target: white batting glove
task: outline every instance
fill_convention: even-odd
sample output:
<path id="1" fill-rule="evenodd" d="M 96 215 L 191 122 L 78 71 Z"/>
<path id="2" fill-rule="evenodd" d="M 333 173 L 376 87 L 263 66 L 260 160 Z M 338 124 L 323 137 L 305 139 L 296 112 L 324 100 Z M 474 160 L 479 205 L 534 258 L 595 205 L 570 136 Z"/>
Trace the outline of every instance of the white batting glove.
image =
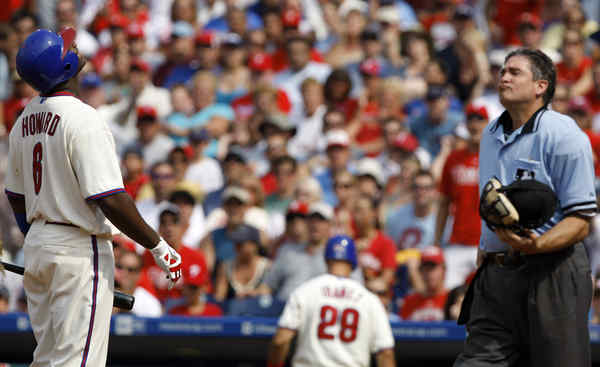
<path id="1" fill-rule="evenodd" d="M 181 263 L 181 256 L 161 238 L 158 244 L 154 248 L 150 249 L 156 263 L 161 269 L 167 273 L 167 276 L 170 280 L 168 288 L 170 291 L 176 282 L 178 281 L 182 274 Z"/>

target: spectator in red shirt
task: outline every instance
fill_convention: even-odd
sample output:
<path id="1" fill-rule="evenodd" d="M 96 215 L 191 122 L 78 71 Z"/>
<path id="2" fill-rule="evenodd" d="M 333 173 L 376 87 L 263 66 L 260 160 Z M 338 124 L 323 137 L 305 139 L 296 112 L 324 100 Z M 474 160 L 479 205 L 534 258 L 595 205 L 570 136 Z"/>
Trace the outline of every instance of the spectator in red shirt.
<path id="1" fill-rule="evenodd" d="M 359 110 L 357 115 L 348 128 L 348 132 L 360 149 L 367 155 L 373 157 L 378 155 L 384 147 L 383 132 L 378 119 L 379 115 L 379 96 L 382 78 L 381 77 L 381 65 L 378 60 L 373 58 L 365 60 L 361 63 L 359 68 L 365 88 L 363 94 L 359 99 Z"/>
<path id="2" fill-rule="evenodd" d="M 354 203 L 354 218 L 356 225 L 356 236 L 355 240 L 357 248 L 359 263 L 363 271 L 367 285 L 371 283 L 382 283 L 387 290 L 393 281 L 396 268 L 395 253 L 395 246 L 392 240 L 381 231 L 378 216 L 378 204 L 376 200 L 364 194 L 358 197 Z"/>
<path id="3" fill-rule="evenodd" d="M 353 86 L 351 76 L 345 69 L 335 69 L 329 75 L 324 84 L 324 92 L 325 104 L 331 109 L 336 109 L 343 112 L 347 121 L 351 121 L 354 117 L 358 108 L 358 103 L 357 99 L 349 97 Z"/>
<path id="4" fill-rule="evenodd" d="M 453 151 L 448 157 L 443 169 L 440 185 L 441 196 L 438 211 L 434 244 L 439 247 L 442 242 L 443 233 L 449 215 L 453 213 L 454 221 L 449 244 L 445 249 L 448 271 L 446 279 L 446 288 L 451 289 L 464 282 L 466 276 L 475 269 L 477 252 L 481 230 L 480 218 L 478 212 L 478 204 L 479 196 L 478 189 L 479 145 L 482 133 L 488 122 L 489 118 L 486 107 L 471 104 L 466 107 L 467 128 L 469 135 L 467 146 Z"/>
<path id="5" fill-rule="evenodd" d="M 162 238 L 181 255 L 183 273 L 190 274 L 192 268 L 199 272 L 208 273 L 206 262 L 204 255 L 201 251 L 196 250 L 183 244 L 182 240 L 184 233 L 184 229 L 179 208 L 173 204 L 165 204 L 159 216 L 159 226 L 158 231 Z M 168 288 L 169 282 L 160 268 L 154 264 L 152 256 L 150 252 L 146 251 L 144 255 L 144 264 L 150 278 L 155 287 L 159 299 L 168 309 L 170 304 L 173 300 L 182 296 L 183 280 L 180 279 L 170 291 Z M 210 289 L 210 283 L 206 283 L 207 289 Z"/>
<path id="6" fill-rule="evenodd" d="M 130 146 L 122 153 L 122 165 L 124 169 L 123 178 L 125 189 L 130 196 L 135 200 L 141 187 L 150 181 L 150 177 L 144 171 L 144 163 L 142 150 L 137 146 Z"/>
<path id="7" fill-rule="evenodd" d="M 0 101 L 0 112 L 3 112 L 4 126 L 8 135 L 18 117 L 30 100 L 39 93 L 27 83 L 21 79 L 16 71 L 13 76 L 14 84 L 14 92 L 12 98 L 4 101 Z M 2 129 L 0 126 L 0 132 Z"/>
<path id="8" fill-rule="evenodd" d="M 591 58 L 586 55 L 583 35 L 579 32 L 574 30 L 566 30 L 563 37 L 562 54 L 563 58 L 561 62 L 556 65 L 557 73 L 557 80 L 560 82 L 565 82 L 571 85 L 571 96 L 585 95 L 593 86 L 592 67 L 593 62 Z"/>
<path id="9" fill-rule="evenodd" d="M 600 177 L 600 135 L 592 130 L 592 111 L 590 106 L 586 99 L 581 96 L 577 96 L 570 101 L 568 107 L 568 115 L 572 117 L 589 138 L 594 156 L 595 174 L 596 178 Z"/>
<path id="10" fill-rule="evenodd" d="M 171 315 L 175 315 L 197 317 L 215 317 L 222 316 L 223 312 L 218 305 L 207 300 L 206 295 L 207 286 L 209 277 L 206 269 L 195 265 L 183 269 L 183 287 L 182 292 L 184 299 L 184 304 L 172 308 L 167 312 Z"/>
<path id="11" fill-rule="evenodd" d="M 444 280 L 446 271 L 446 267 L 443 252 L 439 247 L 431 246 L 423 250 L 421 254 L 420 265 L 419 269 L 424 281 L 425 289 L 424 293 L 412 293 L 405 297 L 400 311 L 400 315 L 403 320 L 418 321 L 444 321 L 444 307 L 448 296 L 448 292 L 444 285 Z"/>

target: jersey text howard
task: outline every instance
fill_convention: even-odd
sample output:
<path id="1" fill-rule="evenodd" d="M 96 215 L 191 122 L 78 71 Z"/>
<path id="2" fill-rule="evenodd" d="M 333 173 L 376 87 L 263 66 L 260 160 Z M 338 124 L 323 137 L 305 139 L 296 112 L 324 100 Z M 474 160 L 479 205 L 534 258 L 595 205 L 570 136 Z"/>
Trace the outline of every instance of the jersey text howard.
<path id="1" fill-rule="evenodd" d="M 48 134 L 49 136 L 53 136 L 59 123 L 61 118 L 58 114 L 54 114 L 51 112 L 40 112 L 32 114 L 25 116 L 22 120 L 22 137 L 44 133 Z"/>

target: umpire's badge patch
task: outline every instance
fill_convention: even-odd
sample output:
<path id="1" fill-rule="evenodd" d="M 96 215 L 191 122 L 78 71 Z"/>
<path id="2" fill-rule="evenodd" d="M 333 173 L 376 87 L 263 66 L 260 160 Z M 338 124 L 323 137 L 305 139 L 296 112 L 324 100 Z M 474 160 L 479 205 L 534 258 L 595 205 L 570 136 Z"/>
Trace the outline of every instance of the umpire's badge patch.
<path id="1" fill-rule="evenodd" d="M 518 180 L 535 179 L 535 172 L 533 171 L 528 170 L 520 168 L 518 168 L 516 172 L 516 174 L 515 179 Z"/>

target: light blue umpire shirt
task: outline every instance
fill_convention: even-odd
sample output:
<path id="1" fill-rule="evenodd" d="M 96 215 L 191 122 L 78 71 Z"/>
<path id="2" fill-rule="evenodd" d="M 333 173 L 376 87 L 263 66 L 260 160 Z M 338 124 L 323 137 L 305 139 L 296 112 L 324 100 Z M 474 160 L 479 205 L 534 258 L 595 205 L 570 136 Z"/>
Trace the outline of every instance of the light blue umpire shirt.
<path id="1" fill-rule="evenodd" d="M 596 196 L 594 186 L 594 166 L 592 149 L 588 138 L 571 117 L 542 107 L 523 126 L 507 134 L 512 128 L 512 119 L 506 110 L 499 117 L 488 124 L 483 133 L 480 145 L 480 159 L 479 190 L 480 196 L 483 187 L 491 177 L 497 177 L 503 185 L 507 185 L 518 179 L 526 179 L 533 178 L 550 186 L 556 194 L 559 200 L 558 208 L 551 219 L 542 226 L 533 231 L 539 235 L 547 231 L 568 215 L 581 210 L 592 216 L 596 209 Z M 511 247 L 502 242 L 495 233 L 482 222 L 482 233 L 479 247 L 486 252 L 506 251 Z"/>

